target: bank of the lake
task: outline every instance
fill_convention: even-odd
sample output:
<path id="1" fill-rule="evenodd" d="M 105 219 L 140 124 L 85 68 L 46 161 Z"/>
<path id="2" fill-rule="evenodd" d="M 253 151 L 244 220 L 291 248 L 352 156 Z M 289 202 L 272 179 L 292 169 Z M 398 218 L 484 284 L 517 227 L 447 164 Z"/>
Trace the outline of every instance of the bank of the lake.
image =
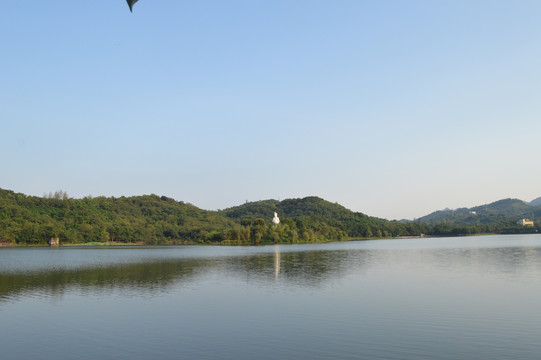
<path id="1" fill-rule="evenodd" d="M 273 245 L 299 245 L 320 244 L 337 242 L 360 241 L 388 240 L 391 239 L 397 240 L 406 239 L 441 238 L 495 236 L 499 234 L 489 233 L 483 233 L 481 234 L 474 234 L 450 236 L 429 236 L 425 235 L 417 236 L 376 237 L 355 237 L 344 239 L 335 240 L 331 239 L 327 239 L 318 241 L 302 242 L 298 241 L 294 243 L 279 241 L 272 243 L 262 243 L 256 244 L 233 241 L 209 242 L 211 241 L 201 242 L 189 241 L 164 243 L 157 245 L 150 245 L 159 247 L 184 246 L 255 246 L 257 247 Z M 69 243 L 61 242 L 58 247 L 125 247 L 150 246 L 143 241 L 133 242 L 118 242 L 108 241 L 106 242 Z M 0 243 L 0 247 L 57 247 L 47 244 L 38 243 L 36 244 L 26 244 Z M 522 234 L 509 234 L 509 236 L 520 235 Z"/>

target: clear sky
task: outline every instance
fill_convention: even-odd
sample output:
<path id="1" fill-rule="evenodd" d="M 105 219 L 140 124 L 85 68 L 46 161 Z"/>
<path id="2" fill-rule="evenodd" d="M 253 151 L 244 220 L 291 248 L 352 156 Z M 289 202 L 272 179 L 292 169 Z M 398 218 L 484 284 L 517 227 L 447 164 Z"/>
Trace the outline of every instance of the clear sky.
<path id="1" fill-rule="evenodd" d="M 3 0 L 0 17 L 0 188 L 38 196 L 61 189 L 73 197 L 159 194 L 186 201 L 205 209 L 222 209 L 249 201 L 317 196 L 366 214 L 390 219 L 415 218 L 443 208 L 471 207 L 510 197 L 529 201 L 541 195 L 540 136 L 541 130 L 541 1 L 480 1 L 244 0 L 139 0 L 131 14 L 125 0 L 37 1 Z"/>

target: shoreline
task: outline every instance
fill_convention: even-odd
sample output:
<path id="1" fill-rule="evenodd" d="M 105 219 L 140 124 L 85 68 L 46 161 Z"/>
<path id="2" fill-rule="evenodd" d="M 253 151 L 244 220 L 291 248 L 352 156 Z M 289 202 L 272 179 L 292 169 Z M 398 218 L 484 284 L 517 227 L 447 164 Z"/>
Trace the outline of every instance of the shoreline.
<path id="1" fill-rule="evenodd" d="M 0 248 L 13 248 L 42 247 L 58 248 L 61 247 L 133 247 L 148 246 L 157 247 L 180 246 L 193 246 L 197 245 L 202 246 L 255 246 L 278 245 L 312 244 L 318 244 L 336 242 L 361 241 L 382 240 L 397 239 L 395 240 L 406 239 L 431 239 L 429 238 L 435 239 L 444 237 L 447 238 L 470 237 L 496 235 L 521 235 L 519 234 L 508 234 L 486 233 L 481 233 L 479 234 L 463 234 L 450 236 L 428 235 L 401 236 L 393 237 L 381 237 L 359 238 L 348 238 L 344 240 L 332 240 L 315 242 L 281 243 L 242 244 L 220 243 L 206 243 L 190 242 L 180 243 L 158 244 L 146 244 L 141 241 L 132 243 L 118 242 L 100 242 L 78 243 L 75 244 L 71 243 L 61 244 L 57 246 L 51 246 L 47 244 L 16 244 L 5 242 L 0 242 Z"/>

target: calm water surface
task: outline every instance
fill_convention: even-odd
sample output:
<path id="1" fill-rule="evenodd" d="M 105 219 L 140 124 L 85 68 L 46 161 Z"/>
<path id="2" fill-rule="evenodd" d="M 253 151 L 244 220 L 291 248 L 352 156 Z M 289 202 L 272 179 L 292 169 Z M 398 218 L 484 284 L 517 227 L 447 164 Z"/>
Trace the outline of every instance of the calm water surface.
<path id="1" fill-rule="evenodd" d="M 0 352 L 3 359 L 355 359 L 539 359 L 541 355 L 541 235 L 386 240 L 308 245 L 254 247 L 64 248 L 0 249 Z"/>

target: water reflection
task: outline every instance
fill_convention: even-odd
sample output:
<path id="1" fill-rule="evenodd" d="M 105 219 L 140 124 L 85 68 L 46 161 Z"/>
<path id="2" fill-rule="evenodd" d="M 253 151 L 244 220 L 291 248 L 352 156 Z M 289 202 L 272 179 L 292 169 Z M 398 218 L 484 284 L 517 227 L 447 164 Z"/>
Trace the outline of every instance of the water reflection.
<path id="1" fill-rule="evenodd" d="M 231 276 L 237 276 L 247 281 L 256 281 L 262 283 L 279 283 L 287 286 L 291 285 L 315 288 L 320 287 L 334 279 L 341 277 L 346 271 L 358 271 L 363 265 L 363 261 L 357 261 L 364 256 L 368 256 L 369 252 L 362 250 L 356 250 L 356 261 L 352 263 L 351 251 L 318 251 L 282 252 L 280 247 L 276 246 L 274 252 L 243 257 L 229 258 L 224 258 L 216 269 Z"/>
<path id="2" fill-rule="evenodd" d="M 129 295 L 143 296 L 166 292 L 173 288 L 193 283 L 202 277 L 217 274 L 226 278 L 256 283 L 309 288 L 320 288 L 349 274 L 360 276 L 368 272 L 381 271 L 395 271 L 399 274 L 405 271 L 432 272 L 438 271 L 444 276 L 466 276 L 470 273 L 489 273 L 515 277 L 520 282 L 521 274 L 527 271 L 541 273 L 541 248 L 535 246 L 481 247 L 443 246 L 439 248 L 390 248 L 387 244 L 378 248 L 370 244 L 351 243 L 331 245 L 326 247 L 299 247 L 277 246 L 258 249 L 248 248 L 235 249 L 230 252 L 218 252 L 219 256 L 180 256 L 172 249 L 158 254 L 152 249 L 140 249 L 131 253 L 118 250 L 104 250 L 97 255 L 114 258 L 120 255 L 125 258 L 116 264 L 112 261 L 97 263 L 85 262 L 80 266 L 72 266 L 78 259 L 96 255 L 81 248 L 63 252 L 40 252 L 26 260 L 33 264 L 32 271 L 23 271 L 21 266 L 15 270 L 0 267 L 0 301 L 15 301 L 25 296 L 58 297 L 72 290 L 96 293 L 119 291 Z M 32 251 L 20 251 L 15 255 L 23 257 Z M 55 256 L 62 255 L 53 262 L 48 258 L 51 254 Z M 4 257 L 7 253 L 0 252 L 0 265 Z M 202 248 L 201 253 L 213 251 L 208 248 Z M 46 269 L 36 263 L 42 260 Z"/>
<path id="3" fill-rule="evenodd" d="M 280 248 L 281 247 L 277 246 L 275 248 L 275 253 L 274 257 L 275 263 L 274 267 L 275 273 L 275 280 L 279 280 L 278 279 L 280 272 L 281 261 L 280 252 Z"/>
<path id="4" fill-rule="evenodd" d="M 38 293 L 42 296 L 49 296 L 58 297 L 70 289 L 75 288 L 95 293 L 116 290 L 124 291 L 128 290 L 140 293 L 148 293 L 161 292 L 178 283 L 190 281 L 197 276 L 198 272 L 206 267 L 201 261 L 194 260 L 181 263 L 169 261 L 141 263 L 102 267 L 96 267 L 76 269 L 53 269 L 48 271 L 13 273 L 5 273 L 0 275 L 0 299 L 7 300 L 13 300 L 31 293 Z"/>
<path id="5" fill-rule="evenodd" d="M 215 273 L 232 278 L 238 278 L 247 281 L 272 282 L 282 281 L 286 283 L 308 287 L 319 287 L 326 281 L 339 276 L 347 268 L 346 263 L 349 256 L 347 251 L 310 251 L 281 253 L 280 247 L 276 245 L 274 253 L 251 254 L 246 256 L 230 256 L 207 258 L 158 259 L 152 258 L 144 262 L 121 264 L 104 264 L 74 268 L 53 267 L 48 270 L 20 271 L 12 271 L 0 272 L 0 300 L 14 300 L 29 295 L 58 297 L 65 293 L 74 289 L 95 293 L 117 291 L 141 295 L 166 292 L 171 288 L 188 284 L 203 276 Z"/>

